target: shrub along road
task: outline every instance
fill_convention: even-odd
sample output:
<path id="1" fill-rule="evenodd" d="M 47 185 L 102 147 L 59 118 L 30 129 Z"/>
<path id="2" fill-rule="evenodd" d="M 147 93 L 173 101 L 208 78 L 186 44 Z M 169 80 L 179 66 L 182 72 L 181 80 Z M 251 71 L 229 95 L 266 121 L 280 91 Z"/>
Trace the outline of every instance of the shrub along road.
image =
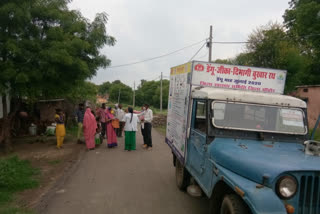
<path id="1" fill-rule="evenodd" d="M 86 153 L 75 172 L 55 194 L 52 199 L 48 202 L 47 207 L 43 212 L 48 214 L 65 213 L 125 214 L 158 213 L 172 214 L 181 213 L 187 214 L 196 213 L 201 214 L 207 213 L 208 201 L 206 198 L 193 198 L 186 193 L 178 190 L 175 184 L 175 170 L 172 164 L 172 155 L 170 149 L 164 142 L 164 136 L 153 130 L 153 142 L 154 146 L 152 151 L 146 151 L 141 148 L 142 142 L 142 138 L 140 132 L 137 133 L 137 150 L 129 152 L 124 150 L 124 138 L 118 138 L 119 147 L 114 149 L 107 149 L 105 144 L 94 150 Z"/>

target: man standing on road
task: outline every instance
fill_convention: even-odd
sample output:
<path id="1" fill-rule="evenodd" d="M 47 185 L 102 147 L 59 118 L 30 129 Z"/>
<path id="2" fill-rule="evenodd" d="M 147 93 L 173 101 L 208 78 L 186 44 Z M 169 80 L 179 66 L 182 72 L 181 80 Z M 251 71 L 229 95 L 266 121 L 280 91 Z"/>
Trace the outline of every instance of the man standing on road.
<path id="1" fill-rule="evenodd" d="M 77 111 L 76 112 L 76 120 L 78 124 L 77 137 L 77 141 L 80 145 L 82 143 L 81 139 L 81 135 L 83 128 L 83 121 L 85 112 L 84 108 L 84 104 L 82 103 L 80 103 Z"/>
<path id="2" fill-rule="evenodd" d="M 119 121 L 119 128 L 117 129 L 116 130 L 117 137 L 122 137 L 122 134 L 125 123 L 124 120 L 125 114 L 123 110 L 122 111 L 122 106 L 123 105 L 119 104 L 116 110 L 116 117 Z"/>
<path id="3" fill-rule="evenodd" d="M 143 123 L 144 121 L 144 144 L 143 146 L 145 149 L 152 150 L 152 137 L 151 135 L 152 127 L 153 113 L 151 109 L 150 109 L 148 104 L 145 104 L 144 107 L 144 112 L 143 114 L 144 118 Z"/>
<path id="4" fill-rule="evenodd" d="M 99 121 L 101 124 L 102 129 L 101 131 L 101 135 L 102 139 L 104 139 L 106 134 L 106 105 L 107 104 L 103 103 L 101 108 L 98 109 L 96 113 L 99 119 Z"/>

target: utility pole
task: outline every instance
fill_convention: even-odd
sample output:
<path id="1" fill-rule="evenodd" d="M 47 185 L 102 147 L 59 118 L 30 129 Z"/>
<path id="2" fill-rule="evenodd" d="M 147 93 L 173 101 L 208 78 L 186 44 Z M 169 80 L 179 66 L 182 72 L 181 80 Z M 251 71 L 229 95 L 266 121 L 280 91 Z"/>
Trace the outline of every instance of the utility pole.
<path id="1" fill-rule="evenodd" d="M 211 62 L 212 58 L 212 24 L 210 27 L 209 43 L 208 45 L 209 49 L 209 62 Z"/>
<path id="2" fill-rule="evenodd" d="M 162 112 L 162 85 L 163 73 L 161 72 L 160 86 L 160 112 Z"/>
<path id="3" fill-rule="evenodd" d="M 133 95 L 133 109 L 135 106 L 135 82 L 134 80 L 134 84 Z"/>
<path id="4" fill-rule="evenodd" d="M 119 88 L 118 103 L 119 105 L 120 101 L 121 88 Z"/>

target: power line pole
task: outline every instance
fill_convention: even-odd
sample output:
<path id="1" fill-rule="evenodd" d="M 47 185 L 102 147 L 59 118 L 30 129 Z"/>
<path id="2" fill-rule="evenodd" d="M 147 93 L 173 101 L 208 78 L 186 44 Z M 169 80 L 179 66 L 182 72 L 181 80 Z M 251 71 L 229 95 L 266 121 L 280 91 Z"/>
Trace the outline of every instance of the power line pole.
<path id="1" fill-rule="evenodd" d="M 209 46 L 208 44 L 209 50 L 209 62 L 211 62 L 212 58 L 212 26 L 210 26 L 210 30 L 209 41 Z"/>
<path id="2" fill-rule="evenodd" d="M 162 85 L 163 73 L 161 72 L 160 86 L 160 112 L 162 112 Z"/>
<path id="3" fill-rule="evenodd" d="M 134 80 L 134 84 L 133 97 L 133 109 L 135 106 L 135 82 Z"/>

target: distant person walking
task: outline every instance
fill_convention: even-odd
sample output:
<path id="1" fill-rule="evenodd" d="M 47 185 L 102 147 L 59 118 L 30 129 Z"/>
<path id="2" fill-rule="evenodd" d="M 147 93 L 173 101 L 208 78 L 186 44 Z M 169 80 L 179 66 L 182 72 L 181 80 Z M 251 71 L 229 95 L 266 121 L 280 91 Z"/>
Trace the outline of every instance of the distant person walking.
<path id="1" fill-rule="evenodd" d="M 133 108 L 129 107 L 128 110 L 129 113 L 125 114 L 124 120 L 125 122 L 124 130 L 125 132 L 125 150 L 131 151 L 132 150 L 136 150 L 136 137 L 137 125 L 139 120 L 137 115 L 133 113 Z"/>
<path id="2" fill-rule="evenodd" d="M 64 126 L 65 121 L 65 117 L 61 109 L 56 109 L 55 119 L 56 125 L 56 129 L 57 147 L 58 149 L 62 148 L 65 135 L 66 135 L 65 124 Z"/>
<path id="3" fill-rule="evenodd" d="M 152 137 L 151 133 L 152 131 L 152 127 L 153 113 L 151 109 L 150 109 L 148 104 L 145 104 L 143 110 L 144 110 L 142 116 L 143 114 L 143 124 L 144 128 L 143 132 L 144 144 L 143 146 L 145 149 L 152 150 Z"/>
<path id="4" fill-rule="evenodd" d="M 106 112 L 106 120 L 107 138 L 107 144 L 108 148 L 118 147 L 117 146 L 117 139 L 116 134 L 114 128 L 112 124 L 112 121 L 116 119 L 115 118 L 113 114 L 111 113 L 113 108 L 109 107 Z"/>
<path id="5" fill-rule="evenodd" d="M 106 123 L 106 106 L 104 102 L 101 107 L 101 109 L 100 107 L 97 111 L 97 116 L 99 119 L 99 121 L 101 124 L 102 129 L 101 132 L 102 139 L 105 138 L 106 134 L 106 126 L 107 128 Z"/>
<path id="6" fill-rule="evenodd" d="M 122 137 L 122 134 L 125 123 L 124 121 L 125 117 L 125 113 L 122 109 L 122 106 L 123 105 L 119 104 L 116 110 L 116 117 L 119 121 L 119 128 L 117 129 L 116 130 L 117 137 Z"/>
<path id="7" fill-rule="evenodd" d="M 85 138 L 86 146 L 88 150 L 91 150 L 95 148 L 95 137 L 97 126 L 96 120 L 94 115 L 92 113 L 90 108 L 87 108 L 84 116 L 83 125 L 84 134 Z"/>
<path id="8" fill-rule="evenodd" d="M 76 112 L 76 119 L 78 124 L 77 137 L 77 141 L 78 143 L 82 143 L 81 139 L 81 135 L 83 130 L 83 121 L 85 112 L 84 108 L 84 104 L 80 103 L 77 111 Z"/>

